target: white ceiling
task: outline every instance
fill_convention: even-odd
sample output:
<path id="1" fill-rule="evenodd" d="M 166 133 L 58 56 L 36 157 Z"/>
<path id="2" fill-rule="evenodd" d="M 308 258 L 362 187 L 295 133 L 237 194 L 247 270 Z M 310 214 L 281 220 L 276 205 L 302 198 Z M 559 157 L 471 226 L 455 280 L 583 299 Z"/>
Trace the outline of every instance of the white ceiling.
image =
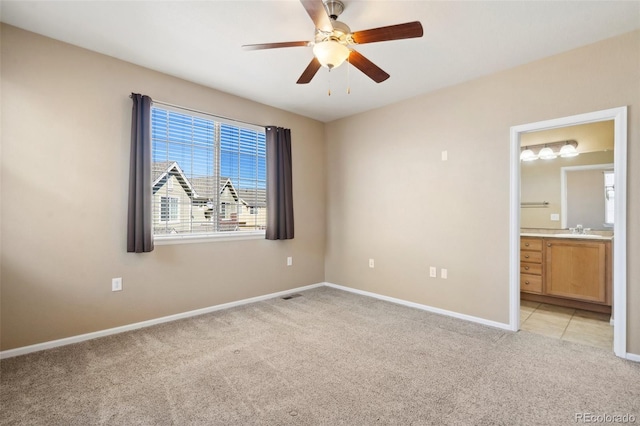
<path id="1" fill-rule="evenodd" d="M 287 41 L 312 40 L 314 35 L 313 23 L 298 0 L 221 1 L 13 1 L 1 0 L 0 19 L 6 23 L 146 67 L 259 102 L 326 122 L 375 108 L 526 63 L 640 28 L 640 1 L 409 1 L 403 0 L 369 1 L 344 0 L 346 10 L 339 18 L 355 31 L 418 20 L 424 26 L 424 38 L 358 45 L 357 50 L 392 76 L 378 85 L 353 67 L 344 65 L 330 72 L 322 68 L 309 85 L 296 85 L 296 81 L 312 58 L 311 47 L 247 51 L 239 47 L 244 44 Z"/>

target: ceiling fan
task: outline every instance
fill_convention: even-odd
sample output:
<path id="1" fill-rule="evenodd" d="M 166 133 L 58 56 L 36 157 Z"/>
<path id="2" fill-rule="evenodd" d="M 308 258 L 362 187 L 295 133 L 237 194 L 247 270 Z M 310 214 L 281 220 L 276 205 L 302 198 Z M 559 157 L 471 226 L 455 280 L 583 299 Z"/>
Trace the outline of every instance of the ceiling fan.
<path id="1" fill-rule="evenodd" d="M 300 0 L 303 6 L 314 23 L 316 28 L 314 40 L 242 45 L 246 50 L 254 50 L 293 47 L 304 47 L 313 46 L 314 57 L 298 80 L 296 84 L 306 84 L 310 82 L 320 68 L 324 66 L 330 70 L 339 66 L 346 60 L 377 83 L 381 83 L 391 76 L 354 49 L 354 45 L 386 41 L 422 37 L 423 31 L 421 23 L 417 21 L 360 31 L 352 32 L 346 24 L 337 20 L 338 16 L 344 11 L 344 5 L 342 1 L 336 0 Z"/>

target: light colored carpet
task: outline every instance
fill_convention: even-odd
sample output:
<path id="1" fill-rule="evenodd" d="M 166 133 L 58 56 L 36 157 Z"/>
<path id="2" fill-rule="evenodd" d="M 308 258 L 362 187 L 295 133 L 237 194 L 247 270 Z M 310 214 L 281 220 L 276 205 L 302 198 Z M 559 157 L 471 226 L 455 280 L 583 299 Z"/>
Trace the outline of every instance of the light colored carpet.
<path id="1" fill-rule="evenodd" d="M 640 364 L 615 358 L 612 352 L 524 332 L 507 332 L 321 286 L 286 301 L 279 298 L 144 329 L 5 360 L 0 363 L 0 423 L 4 425 L 263 425 L 363 425 L 386 424 L 417 425 L 575 425 L 576 413 L 634 415 L 640 424 Z"/>

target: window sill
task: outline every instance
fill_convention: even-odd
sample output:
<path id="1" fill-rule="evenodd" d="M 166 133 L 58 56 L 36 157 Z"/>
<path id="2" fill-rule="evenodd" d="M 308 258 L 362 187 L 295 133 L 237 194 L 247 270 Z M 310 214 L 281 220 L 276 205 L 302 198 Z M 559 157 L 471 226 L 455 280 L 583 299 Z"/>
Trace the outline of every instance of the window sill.
<path id="1" fill-rule="evenodd" d="M 265 231 L 242 231 L 238 232 L 229 232 L 221 233 L 218 235 L 170 235 L 154 236 L 154 244 L 159 246 L 162 245 L 185 244 L 214 242 L 231 241 L 265 239 Z"/>

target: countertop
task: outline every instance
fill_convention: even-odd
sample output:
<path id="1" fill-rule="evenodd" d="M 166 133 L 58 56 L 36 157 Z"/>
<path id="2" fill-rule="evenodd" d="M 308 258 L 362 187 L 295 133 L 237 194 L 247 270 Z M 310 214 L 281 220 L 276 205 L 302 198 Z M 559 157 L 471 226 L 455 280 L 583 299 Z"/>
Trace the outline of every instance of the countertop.
<path id="1" fill-rule="evenodd" d="M 614 237 L 612 236 L 607 236 L 591 234 L 581 234 L 559 233 L 527 233 L 525 232 L 520 234 L 521 237 L 529 237 L 552 238 L 575 239 L 593 240 L 597 240 L 612 241 Z"/>

